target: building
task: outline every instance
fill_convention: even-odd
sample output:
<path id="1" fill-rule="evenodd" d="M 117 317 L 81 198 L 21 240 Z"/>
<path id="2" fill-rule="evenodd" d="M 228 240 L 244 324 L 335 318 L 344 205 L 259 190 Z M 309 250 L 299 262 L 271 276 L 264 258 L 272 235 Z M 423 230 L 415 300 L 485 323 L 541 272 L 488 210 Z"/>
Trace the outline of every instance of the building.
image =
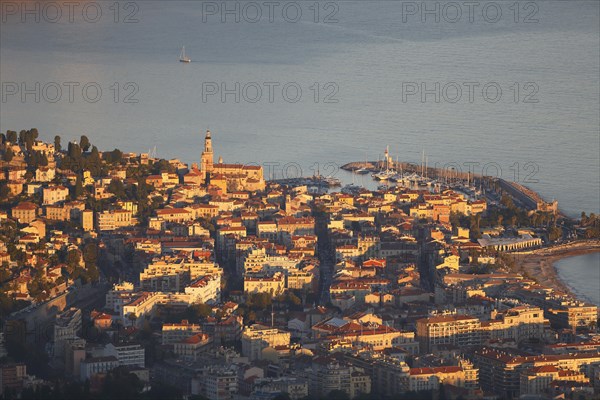
<path id="1" fill-rule="evenodd" d="M 274 348 L 278 346 L 289 346 L 290 342 L 290 332 L 280 330 L 276 328 L 271 328 L 257 324 L 244 328 L 242 335 L 242 354 L 252 360 L 261 360 L 263 357 L 263 350 L 268 347 Z"/>
<path id="2" fill-rule="evenodd" d="M 83 360 L 80 364 L 80 380 L 84 382 L 90 379 L 95 375 L 101 373 L 106 373 L 115 368 L 119 366 L 118 362 L 116 357 L 112 356 L 106 357 L 94 357 Z"/>
<path id="3" fill-rule="evenodd" d="M 204 370 L 200 379 L 202 387 L 201 394 L 212 400 L 229 400 L 233 399 L 233 395 L 238 392 L 238 377 L 235 370 L 224 367 L 211 367 Z"/>
<path id="4" fill-rule="evenodd" d="M 174 343 L 174 353 L 179 357 L 187 361 L 197 361 L 200 357 L 201 354 L 205 351 L 207 347 L 212 341 L 208 335 L 202 333 L 198 333 L 191 336 L 187 337 L 179 341 Z"/>
<path id="5" fill-rule="evenodd" d="M 162 344 L 164 345 L 173 344 L 179 342 L 188 337 L 193 336 L 199 333 L 202 333 L 202 327 L 197 324 L 191 324 L 186 320 L 182 320 L 181 323 L 163 324 L 162 329 Z"/>
<path id="6" fill-rule="evenodd" d="M 221 299 L 221 282 L 220 275 L 208 275 L 206 276 L 200 277 L 191 282 L 185 289 L 185 293 L 191 295 L 193 303 L 203 303 L 208 304 L 219 303 Z"/>
<path id="7" fill-rule="evenodd" d="M 400 331 L 381 323 L 381 320 L 375 321 L 365 321 L 342 319 L 334 317 L 319 322 L 312 327 L 313 337 L 326 341 L 340 341 L 363 345 L 375 351 L 379 351 L 393 347 L 402 347 L 408 352 L 415 355 L 418 354 L 419 347 L 419 343 L 415 341 L 415 337 L 414 332 L 404 332 Z"/>
<path id="8" fill-rule="evenodd" d="M 42 192 L 43 194 L 43 205 L 51 205 L 59 203 L 67 200 L 69 196 L 69 191 L 66 187 L 62 186 L 53 186 L 48 188 L 44 188 Z"/>
<path id="9" fill-rule="evenodd" d="M 577 301 L 559 299 L 547 301 L 546 314 L 552 327 L 559 329 L 571 329 L 575 330 L 579 327 L 589 328 L 589 327 L 597 323 L 598 310 L 597 306 Z"/>
<path id="10" fill-rule="evenodd" d="M 221 159 L 215 165 L 214 160 L 211 132 L 207 130 L 204 142 L 204 148 L 201 155 L 200 166 L 200 173 L 202 174 L 206 184 L 217 185 L 223 192 L 238 191 L 259 191 L 264 190 L 265 184 L 262 166 L 258 165 L 228 164 L 223 163 Z"/>
<path id="11" fill-rule="evenodd" d="M 590 380 L 580 371 L 563 370 L 553 366 L 542 366 L 538 367 L 535 367 L 522 372 L 520 376 L 520 395 L 538 395 L 547 394 L 553 382 L 572 382 L 589 384 Z"/>
<path id="12" fill-rule="evenodd" d="M 522 250 L 540 247 L 542 244 L 542 238 L 535 238 L 528 234 L 515 238 L 493 238 L 486 234 L 480 239 L 478 239 L 478 243 L 484 248 L 501 252 L 508 251 Z"/>
<path id="13" fill-rule="evenodd" d="M 369 376 L 363 372 L 342 361 L 337 360 L 329 356 L 324 356 L 313 359 L 311 368 L 308 373 L 309 379 L 309 394 L 311 398 L 325 398 L 333 391 L 344 391 L 351 399 L 362 393 L 367 394 L 371 393 L 371 380 Z"/>
<path id="14" fill-rule="evenodd" d="M 280 272 L 268 275 L 256 275 L 244 274 L 244 292 L 248 294 L 263 293 L 268 293 L 274 296 L 277 296 L 285 291 L 285 276 Z"/>
<path id="15" fill-rule="evenodd" d="M 481 322 L 482 340 L 504 340 L 511 339 L 518 343 L 524 340 L 531 339 L 543 339 L 546 326 L 549 325 L 549 321 L 544 318 L 543 310 L 537 307 L 519 306 L 500 313 L 493 311 L 491 316 L 492 320 Z"/>
<path id="16" fill-rule="evenodd" d="M 139 275 L 141 290 L 171 292 L 178 292 L 183 291 L 190 281 L 190 270 L 182 263 L 168 263 L 160 261 L 148 265 Z"/>
<path id="17" fill-rule="evenodd" d="M 23 382 L 27 375 L 26 370 L 26 365 L 23 363 L 8 363 L 0 366 L 0 395 L 4 394 L 7 389 L 19 391 L 23 388 Z"/>
<path id="18" fill-rule="evenodd" d="M 64 358 L 65 352 L 65 343 L 70 339 L 75 339 L 81 330 L 82 328 L 82 314 L 80 309 L 76 308 L 70 308 L 57 315 L 54 326 L 54 357 Z"/>
<path id="19" fill-rule="evenodd" d="M 419 342 L 421 351 L 428 353 L 434 351 L 438 345 L 450 344 L 462 347 L 467 346 L 472 346 L 481 344 L 481 324 L 480 319 L 466 315 L 441 315 L 417 320 L 417 338 Z"/>
<path id="20" fill-rule="evenodd" d="M 145 292 L 138 292 L 130 300 L 121 306 L 121 319 L 123 324 L 133 325 L 139 327 L 143 321 L 142 317 L 153 314 L 158 306 L 169 307 L 176 309 L 183 310 L 193 303 L 190 295 L 182 293 Z"/>
<path id="21" fill-rule="evenodd" d="M 108 231 L 115 230 L 122 227 L 132 226 L 133 223 L 132 212 L 127 210 L 108 210 L 101 212 L 97 213 L 96 218 L 97 226 L 98 230 L 103 231 Z"/>
<path id="22" fill-rule="evenodd" d="M 112 289 L 108 291 L 106 295 L 105 306 L 109 309 L 120 313 L 122 305 L 132 298 L 133 298 L 134 287 L 133 283 L 127 282 L 121 282 L 123 283 L 114 284 Z"/>
<path id="23" fill-rule="evenodd" d="M 34 203 L 28 202 L 22 202 L 15 206 L 11 210 L 12 218 L 16 220 L 20 223 L 30 223 L 35 219 L 37 215 L 37 211 L 38 207 Z"/>
<path id="24" fill-rule="evenodd" d="M 104 353 L 105 356 L 114 356 L 117 360 L 119 366 L 128 366 L 145 367 L 145 350 L 143 346 L 139 344 L 121 344 L 115 345 L 110 343 L 105 346 Z"/>
<path id="25" fill-rule="evenodd" d="M 307 398 L 309 393 L 308 388 L 308 380 L 297 377 L 285 376 L 284 377 L 274 378 L 259 378 L 254 383 L 254 391 L 250 398 L 263 398 L 262 395 L 266 393 L 273 394 L 288 393 L 290 400 L 298 400 Z"/>
<path id="26" fill-rule="evenodd" d="M 509 351 L 486 347 L 474 350 L 472 358 L 475 367 L 479 369 L 480 384 L 484 390 L 488 390 L 501 397 L 508 399 L 518 397 L 521 393 L 521 374 L 525 372 L 525 376 L 530 376 L 527 370 L 538 367 L 553 366 L 559 369 L 579 372 L 585 367 L 600 362 L 600 352 L 587 352 L 568 354 L 526 356 Z M 542 379 L 539 373 L 534 373 L 540 376 L 532 378 L 524 378 L 527 384 L 536 385 L 530 381 Z M 523 390 L 534 390 L 528 387 Z"/>
<path id="27" fill-rule="evenodd" d="M 94 215 L 93 211 L 89 210 L 83 210 L 80 215 L 82 228 L 85 231 L 93 231 L 94 229 Z"/>
<path id="28" fill-rule="evenodd" d="M 469 362 L 463 362 L 463 366 L 447 366 L 423 368 L 410 368 L 406 388 L 409 391 L 417 391 L 438 390 L 441 384 L 447 384 L 459 387 L 474 389 L 478 387 L 478 372 Z"/>

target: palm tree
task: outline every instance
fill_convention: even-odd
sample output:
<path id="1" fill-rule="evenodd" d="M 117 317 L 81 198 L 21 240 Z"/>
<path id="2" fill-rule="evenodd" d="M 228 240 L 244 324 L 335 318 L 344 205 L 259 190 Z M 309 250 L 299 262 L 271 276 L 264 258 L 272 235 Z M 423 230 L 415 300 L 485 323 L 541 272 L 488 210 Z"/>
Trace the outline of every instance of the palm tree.
<path id="1" fill-rule="evenodd" d="M 137 321 L 137 316 L 133 313 L 129 313 L 127 317 L 129 320 L 131 324 L 131 326 L 134 326 L 135 324 L 136 319 Z"/>

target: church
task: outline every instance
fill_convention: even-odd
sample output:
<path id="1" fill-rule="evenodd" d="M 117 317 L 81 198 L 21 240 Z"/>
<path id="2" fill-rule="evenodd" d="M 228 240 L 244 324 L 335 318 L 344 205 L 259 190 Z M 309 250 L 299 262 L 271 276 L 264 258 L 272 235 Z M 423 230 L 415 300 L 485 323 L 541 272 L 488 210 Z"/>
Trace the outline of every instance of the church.
<path id="1" fill-rule="evenodd" d="M 199 174 L 203 184 L 217 186 L 225 193 L 237 191 L 261 191 L 265 189 L 265 183 L 262 166 L 258 165 L 230 164 L 225 164 L 220 156 L 217 164 L 214 163 L 214 153 L 213 153 L 211 132 L 207 130 L 204 142 L 204 148 L 201 156 L 199 172 L 194 165 L 190 174 Z"/>

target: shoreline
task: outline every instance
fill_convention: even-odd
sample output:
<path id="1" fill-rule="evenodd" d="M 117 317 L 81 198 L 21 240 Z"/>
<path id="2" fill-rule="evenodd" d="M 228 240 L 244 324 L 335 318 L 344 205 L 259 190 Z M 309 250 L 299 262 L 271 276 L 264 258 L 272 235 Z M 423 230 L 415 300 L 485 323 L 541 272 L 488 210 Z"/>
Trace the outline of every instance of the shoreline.
<path id="1" fill-rule="evenodd" d="M 589 300 L 580 297 L 564 282 L 561 279 L 555 264 L 562 259 L 592 253 L 600 252 L 600 240 L 593 240 L 591 241 L 579 241 L 568 244 L 526 252 L 513 253 L 513 259 L 515 262 L 516 272 L 535 279 L 539 284 L 569 295 L 578 300 L 589 303 Z"/>

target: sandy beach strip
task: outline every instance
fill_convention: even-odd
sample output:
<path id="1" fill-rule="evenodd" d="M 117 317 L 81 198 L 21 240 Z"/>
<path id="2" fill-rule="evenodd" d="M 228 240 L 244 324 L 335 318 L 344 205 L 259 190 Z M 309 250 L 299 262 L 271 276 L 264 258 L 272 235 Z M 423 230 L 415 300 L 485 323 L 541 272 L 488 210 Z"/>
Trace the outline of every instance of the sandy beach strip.
<path id="1" fill-rule="evenodd" d="M 539 249 L 528 252 L 524 252 L 512 253 L 515 264 L 516 272 L 536 280 L 539 284 L 570 295 L 575 298 L 577 297 L 564 282 L 562 282 L 554 265 L 554 263 L 564 258 L 596 252 L 600 252 L 600 240 L 587 240 L 574 242 L 567 244 Z"/>

